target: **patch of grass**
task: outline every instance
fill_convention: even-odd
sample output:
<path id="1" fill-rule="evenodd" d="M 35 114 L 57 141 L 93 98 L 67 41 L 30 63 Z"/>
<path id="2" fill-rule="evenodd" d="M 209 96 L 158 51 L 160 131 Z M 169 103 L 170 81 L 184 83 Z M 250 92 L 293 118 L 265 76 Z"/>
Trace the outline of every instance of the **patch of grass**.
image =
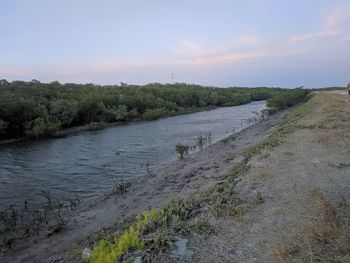
<path id="1" fill-rule="evenodd" d="M 194 223 L 190 225 L 190 229 L 195 232 L 203 236 L 208 236 L 214 233 L 215 232 L 215 228 L 207 219 L 201 218 Z"/>
<path id="2" fill-rule="evenodd" d="M 214 215 L 218 217 L 223 216 L 239 216 L 243 214 L 243 210 L 242 209 L 239 205 L 240 205 L 240 200 L 235 196 L 233 192 L 231 192 L 226 189 L 222 192 L 214 192 L 211 197 L 209 209 Z"/>
<path id="3" fill-rule="evenodd" d="M 314 96 L 308 96 L 309 100 L 305 103 L 299 106 L 284 117 L 278 127 L 272 132 L 264 138 L 262 142 L 251 148 L 246 151 L 244 155 L 246 160 L 250 160 L 254 156 L 260 153 L 264 149 L 271 149 L 280 145 L 284 142 L 284 137 L 289 134 L 295 131 L 298 127 L 298 123 L 300 119 L 307 115 L 311 113 L 317 103 L 317 102 Z"/>
<path id="4" fill-rule="evenodd" d="M 168 242 L 172 233 L 178 229 L 179 222 L 188 219 L 196 214 L 199 207 L 199 200 L 192 198 L 186 199 L 176 200 L 169 202 L 166 206 L 161 209 L 155 209 L 144 211 L 137 217 L 136 223 L 125 229 L 121 234 L 116 236 L 112 241 L 105 239 L 100 240 L 93 248 L 91 257 L 88 262 L 95 263 L 110 263 L 119 262 L 123 255 L 124 255 L 131 249 L 138 249 L 142 250 L 146 247 L 148 251 L 161 250 Z"/>
<path id="5" fill-rule="evenodd" d="M 249 170 L 250 167 L 249 167 L 248 163 L 249 159 L 245 159 L 243 160 L 233 167 L 233 168 L 227 176 L 226 175 L 228 184 L 235 184 L 236 180 L 240 175 Z"/>
<path id="6" fill-rule="evenodd" d="M 313 203 L 310 213 L 314 216 L 306 218 L 306 220 L 303 227 L 297 230 L 293 237 L 290 237 L 279 244 L 276 251 L 276 255 L 281 261 L 286 262 L 350 262 L 350 227 L 349 222 L 342 220 L 340 215 L 341 213 L 349 210 L 350 206 L 342 207 L 338 206 L 333 202 L 323 193 L 318 188 L 311 191 L 310 196 Z"/>

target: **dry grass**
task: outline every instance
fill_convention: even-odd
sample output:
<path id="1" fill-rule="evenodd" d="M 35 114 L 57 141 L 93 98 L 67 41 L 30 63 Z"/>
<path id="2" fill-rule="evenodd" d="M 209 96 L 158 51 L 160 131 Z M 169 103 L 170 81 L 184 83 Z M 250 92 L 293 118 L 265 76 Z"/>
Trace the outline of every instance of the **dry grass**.
<path id="1" fill-rule="evenodd" d="M 254 177 L 254 179 L 258 181 L 267 179 L 269 176 L 268 172 L 262 169 L 263 170 L 256 170 L 252 172 Z"/>
<path id="2" fill-rule="evenodd" d="M 282 262 L 323 262 L 336 263 L 350 262 L 350 223 L 341 215 L 349 212 L 350 206 L 342 204 L 338 205 L 332 201 L 323 193 L 319 189 L 315 189 L 310 192 L 310 199 L 311 203 L 310 209 L 304 218 L 303 223 L 298 229 L 294 229 L 294 234 L 285 237 L 285 241 L 279 243 L 276 249 L 276 257 Z"/>

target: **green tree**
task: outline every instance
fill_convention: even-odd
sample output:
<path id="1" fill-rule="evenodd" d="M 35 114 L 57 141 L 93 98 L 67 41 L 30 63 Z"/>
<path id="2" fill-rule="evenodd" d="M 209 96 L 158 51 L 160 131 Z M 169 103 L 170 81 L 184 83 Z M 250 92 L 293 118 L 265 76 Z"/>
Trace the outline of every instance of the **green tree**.
<path id="1" fill-rule="evenodd" d="M 58 99 L 50 102 L 50 108 L 49 112 L 50 118 L 53 121 L 59 122 L 64 127 L 66 127 L 70 125 L 77 116 L 78 111 L 79 109 L 78 104 L 79 103 L 75 100 Z"/>
<path id="2" fill-rule="evenodd" d="M 48 121 L 41 117 L 39 117 L 31 121 L 27 122 L 25 125 L 25 134 L 30 137 L 37 138 L 55 134 L 59 128 L 59 125 L 60 124 Z"/>
<path id="3" fill-rule="evenodd" d="M 117 106 L 110 106 L 106 108 L 106 112 L 110 115 L 108 119 L 110 120 L 108 121 L 124 121 L 128 117 L 128 113 L 127 108 L 125 105 L 119 105 Z"/>

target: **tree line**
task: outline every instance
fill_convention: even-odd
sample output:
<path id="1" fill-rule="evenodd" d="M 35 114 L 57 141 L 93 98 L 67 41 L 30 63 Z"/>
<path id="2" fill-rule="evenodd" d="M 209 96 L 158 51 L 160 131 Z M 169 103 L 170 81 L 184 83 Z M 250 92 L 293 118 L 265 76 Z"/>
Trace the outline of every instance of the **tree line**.
<path id="1" fill-rule="evenodd" d="M 239 87 L 229 88 L 204 87 L 197 85 L 180 83 L 170 84 L 153 83 L 145 85 L 130 85 L 123 83 L 116 85 L 77 84 L 71 83 L 62 84 L 56 81 L 49 83 L 44 83 L 34 80 L 28 82 L 0 80 L 0 139 L 28 136 L 35 138 L 54 135 L 61 129 L 93 123 L 130 121 L 138 119 L 148 120 L 166 116 L 184 113 L 193 110 L 200 110 L 208 107 L 227 106 L 233 106 L 248 103 L 253 101 L 270 99 L 285 94 L 293 94 L 297 91 L 278 88 L 259 87 L 255 88 L 243 88 Z"/>

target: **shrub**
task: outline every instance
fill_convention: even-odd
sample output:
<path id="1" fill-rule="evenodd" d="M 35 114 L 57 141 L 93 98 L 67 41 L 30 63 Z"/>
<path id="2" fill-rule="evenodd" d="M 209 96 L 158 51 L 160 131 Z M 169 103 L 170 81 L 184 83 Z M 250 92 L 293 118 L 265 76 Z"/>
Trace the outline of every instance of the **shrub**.
<path id="1" fill-rule="evenodd" d="M 46 121 L 43 117 L 39 117 L 31 121 L 27 122 L 25 125 L 25 134 L 30 137 L 37 138 L 41 137 L 55 134 L 58 130 L 60 126 L 60 123 L 55 123 L 50 121 Z"/>
<path id="2" fill-rule="evenodd" d="M 105 123 L 103 122 L 91 122 L 90 124 L 89 122 L 88 129 L 91 130 L 99 130 L 104 128 L 105 127 Z"/>
<path id="3" fill-rule="evenodd" d="M 6 130 L 8 126 L 8 122 L 4 121 L 5 120 L 0 120 L 0 136 L 4 135 L 6 134 Z"/>
<path id="4" fill-rule="evenodd" d="M 120 237 L 115 239 L 114 243 L 105 240 L 101 240 L 97 246 L 93 248 L 91 257 L 88 261 L 95 263 L 113 263 L 119 260 L 128 250 L 132 248 L 137 249 L 142 249 L 144 246 L 144 242 L 140 238 L 140 229 L 133 227 L 135 226 L 130 226 L 130 228 L 125 231 Z"/>
<path id="5" fill-rule="evenodd" d="M 189 148 L 189 146 L 187 145 L 183 145 L 185 144 L 178 143 L 176 146 L 176 152 L 179 153 L 180 157 L 180 159 L 184 159 L 184 155 L 186 154 L 187 156 Z"/>
<path id="6" fill-rule="evenodd" d="M 128 117 L 128 113 L 127 108 L 125 105 L 120 105 L 116 106 L 110 106 L 106 108 L 106 111 L 109 116 L 109 120 L 112 121 L 123 121 Z"/>
<path id="7" fill-rule="evenodd" d="M 273 108 L 278 111 L 294 105 L 304 100 L 307 95 L 310 92 L 307 90 L 300 89 L 296 89 L 294 90 L 290 90 L 282 94 L 273 97 L 267 100 L 267 106 Z"/>
<path id="8" fill-rule="evenodd" d="M 151 120 L 159 118 L 167 114 L 169 112 L 165 109 L 161 108 L 156 108 L 158 109 L 146 109 L 146 110 L 143 115 L 143 118 L 147 120 Z"/>
<path id="9" fill-rule="evenodd" d="M 141 238 L 141 233 L 146 231 L 150 228 L 155 227 L 158 223 L 163 221 L 164 215 L 164 211 L 162 210 L 153 209 L 148 211 L 143 211 L 139 217 L 138 217 L 136 225 L 132 225 L 127 229 L 118 237 L 114 238 L 114 243 L 103 239 L 93 248 L 91 257 L 89 258 L 89 262 L 94 263 L 111 263 L 118 262 L 123 255 L 130 249 L 144 249 L 144 242 Z"/>

